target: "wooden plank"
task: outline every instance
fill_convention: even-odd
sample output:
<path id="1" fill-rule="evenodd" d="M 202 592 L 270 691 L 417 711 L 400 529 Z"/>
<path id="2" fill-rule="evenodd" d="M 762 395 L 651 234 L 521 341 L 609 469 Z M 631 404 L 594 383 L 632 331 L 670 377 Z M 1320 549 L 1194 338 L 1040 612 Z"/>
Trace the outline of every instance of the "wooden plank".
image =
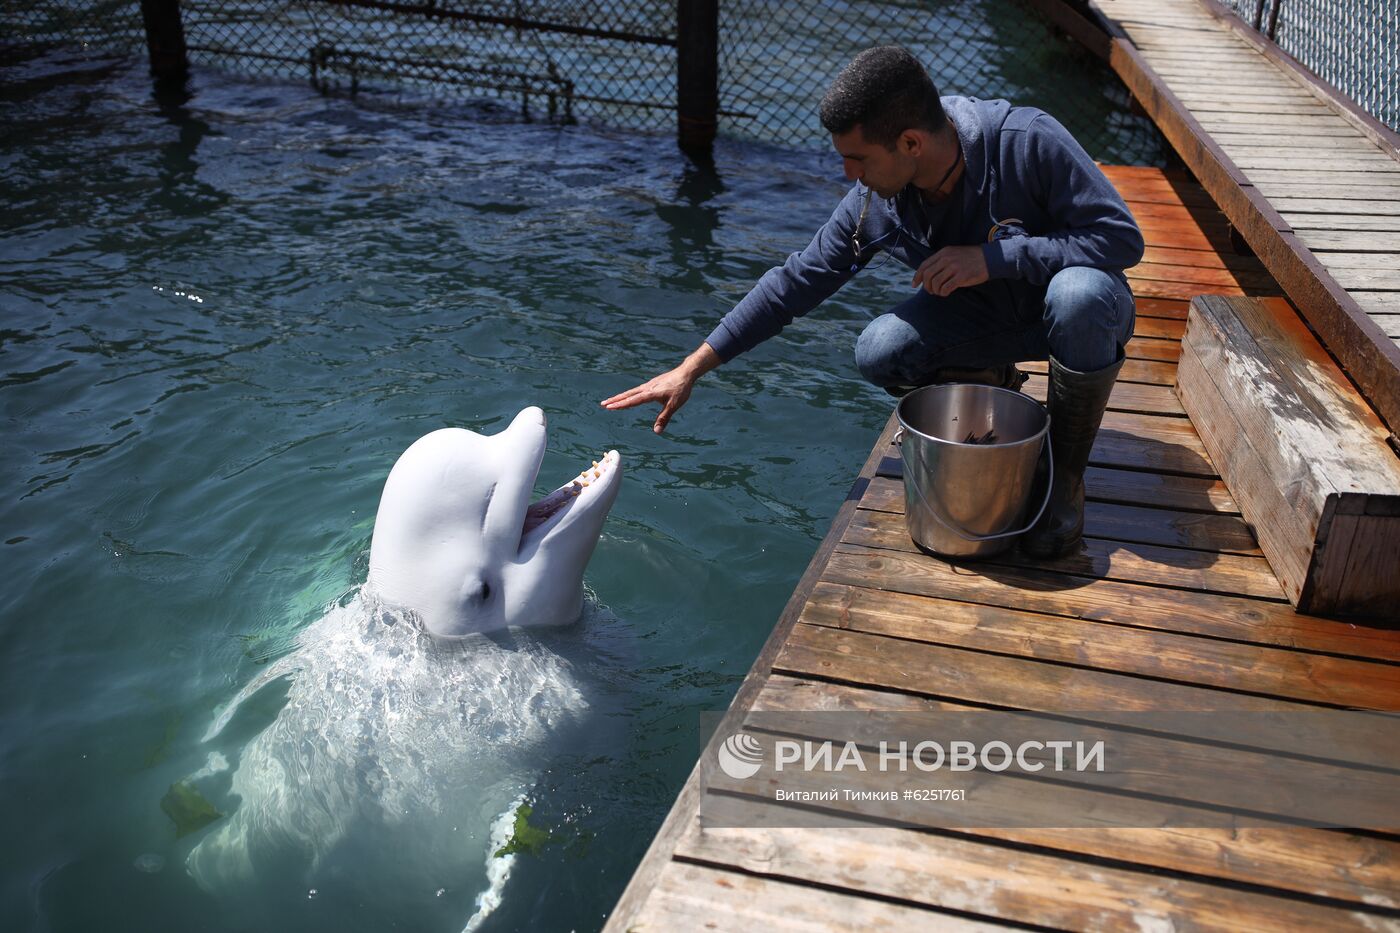
<path id="1" fill-rule="evenodd" d="M 1187 419 L 1111 411 L 1107 411 L 1091 452 L 1090 465 L 1122 469 L 1148 470 L 1214 479 L 1218 476 L 1199 438 Z M 899 450 L 892 446 L 886 449 L 889 456 L 897 456 Z M 886 473 L 886 464 L 881 464 L 881 471 Z"/>
<path id="2" fill-rule="evenodd" d="M 1211 79 L 1203 79 L 1203 83 L 1195 87 L 1177 82 L 1172 83 L 1174 92 L 1192 111 L 1233 113 L 1244 111 L 1254 113 L 1297 114 L 1326 116 L 1332 113 L 1330 108 L 1304 92 L 1269 92 L 1258 90 L 1252 92 L 1246 88 L 1239 89 L 1239 96 L 1231 98 L 1228 93 L 1220 90 L 1220 84 Z"/>
<path id="3" fill-rule="evenodd" d="M 1197 881 L 1081 862 L 1060 856 L 987 844 L 985 840 L 888 828 L 853 828 L 841 831 L 841 886 L 878 897 L 1006 920 L 1033 918 L 1041 926 L 1070 929 L 1139 929 L 1149 923 L 1164 929 L 1236 931 L 1242 928 L 1277 929 L 1309 922 L 1321 926 L 1367 928 L 1373 920 L 1338 908 L 1306 904 L 1267 894 L 1237 891 Z M 713 828 L 701 832 L 697 826 L 685 837 L 679 850 L 689 859 L 774 877 L 829 884 L 834 853 L 824 834 L 788 828 Z M 834 918 L 843 930 L 855 926 L 844 918 Z M 751 807 L 772 809 L 773 805 L 755 801 Z M 756 811 L 753 821 L 761 826 L 765 815 Z"/>
<path id="4" fill-rule="evenodd" d="M 1149 544 L 1259 557 L 1263 556 L 1248 525 L 1240 517 L 1199 512 L 1188 512 L 1154 507 L 1150 508 L 1100 502 L 1097 497 L 1086 503 L 1086 534 L 1092 537 L 1130 543 Z"/>
<path id="5" fill-rule="evenodd" d="M 1184 204 L 1187 208 L 1205 211 L 1213 210 L 1214 206 L 1205 198 L 1188 192 L 1185 196 L 1164 186 L 1143 187 L 1141 188 L 1114 183 L 1117 189 L 1130 208 L 1135 208 L 1139 204 L 1155 204 L 1170 208 L 1179 207 Z"/>
<path id="6" fill-rule="evenodd" d="M 1297 230 L 1300 239 L 1316 252 L 1329 254 L 1320 257 L 1327 265 L 1332 265 L 1337 257 L 1332 254 L 1336 251 L 1360 252 L 1390 254 L 1390 263 L 1400 266 L 1400 229 L 1392 231 Z M 1394 225 L 1400 228 L 1400 221 Z"/>
<path id="7" fill-rule="evenodd" d="M 1130 272 L 1130 285 L 1135 296 L 1144 297 L 1159 297 L 1180 300 L 1188 300 L 1196 295 L 1204 292 L 1235 295 L 1261 293 L 1274 293 L 1275 289 L 1249 289 L 1233 286 L 1203 286 L 1190 283 L 1173 282 L 1169 280 L 1133 279 Z"/>
<path id="8" fill-rule="evenodd" d="M 1139 298 L 1134 301 L 1137 318 L 1164 318 L 1177 321 L 1185 321 L 1190 301 L 1177 299 L 1145 298 Z M 1180 339 L 1181 333 L 1177 332 L 1176 339 Z"/>
<path id="9" fill-rule="evenodd" d="M 1400 194 L 1400 186 L 1367 183 L 1335 184 L 1283 180 L 1275 178 L 1266 179 L 1255 177 L 1250 179 L 1266 198 L 1297 198 L 1328 199 L 1338 201 L 1370 201 L 1380 197 L 1390 197 L 1389 191 Z"/>
<path id="10" fill-rule="evenodd" d="M 1291 216 L 1299 214 L 1340 215 L 1365 215 L 1378 218 L 1391 217 L 1400 217 L 1400 199 L 1382 199 L 1374 198 L 1346 199 L 1303 194 L 1277 197 L 1272 201 L 1279 211 Z"/>
<path id="11" fill-rule="evenodd" d="M 1177 204 L 1124 200 L 1138 222 L 1150 225 L 1169 234 L 1184 232 L 1198 232 L 1214 237 L 1226 236 L 1215 241 L 1222 246 L 1228 245 L 1228 220 L 1216 209 L 1204 206 L 1185 206 Z M 1153 239 L 1157 243 L 1170 242 L 1169 238 Z"/>
<path id="12" fill-rule="evenodd" d="M 1186 417 L 1172 388 L 1166 386 L 1145 385 L 1136 383 L 1118 382 L 1114 386 L 1109 399 L 1109 408 L 1118 411 Z M 1024 393 L 1043 403 L 1046 398 L 1048 384 L 1046 378 L 1037 374 L 1031 376 L 1023 388 Z"/>
<path id="13" fill-rule="evenodd" d="M 1132 505 L 1151 504 L 1166 508 L 1220 514 L 1238 514 L 1238 507 L 1219 477 L 1187 476 L 1092 465 L 1086 471 L 1086 484 L 1091 500 Z M 887 456 L 882 462 L 878 476 L 893 479 L 902 479 L 902 463 L 897 456 Z"/>
<path id="14" fill-rule="evenodd" d="M 1325 157 L 1318 156 L 1315 150 L 1296 150 L 1289 154 L 1281 154 L 1275 149 L 1266 154 L 1257 154 L 1251 149 L 1247 151 L 1242 147 L 1232 147 L 1226 150 L 1231 158 L 1239 167 L 1248 171 L 1268 170 L 1279 171 L 1298 171 L 1303 165 L 1312 164 L 1316 168 L 1320 162 L 1328 169 L 1352 172 L 1393 172 L 1400 167 L 1394 160 L 1378 152 L 1374 156 L 1360 153 L 1332 153 Z M 1298 153 L 1313 153 L 1310 157 Z"/>
<path id="15" fill-rule="evenodd" d="M 1190 548 L 1256 556 L 1262 556 L 1251 531 L 1237 515 L 1221 515 L 1198 511 L 1184 511 L 1167 508 L 1151 508 L 1101 501 L 1098 488 L 1088 485 L 1090 497 L 1086 505 L 1085 532 L 1088 536 L 1126 542 Z M 906 506 L 903 482 L 894 478 L 880 476 L 873 479 L 861 503 L 862 508 L 902 515 Z M 1135 502 L 1151 501 L 1138 498 Z"/>
<path id="16" fill-rule="evenodd" d="M 1297 612 L 1287 603 L 1178 590 L 1106 580 L 1075 587 L 1062 575 L 1034 568 L 1000 567 L 994 574 L 973 572 L 915 553 L 841 545 L 834 552 L 821 579 L 830 582 L 945 598 L 954 593 L 964 601 L 1113 622 L 1124 625 L 1201 635 L 1252 644 L 1271 645 L 1344 656 L 1400 661 L 1400 640 L 1389 630 L 1325 619 Z"/>
<path id="17" fill-rule="evenodd" d="M 1174 363 L 1129 358 L 1125 360 L 1117 381 L 1169 386 L 1174 385 L 1175 379 L 1175 367 Z M 1045 374 L 1048 370 L 1048 363 L 1044 361 L 1026 361 L 1016 364 L 1023 372 Z"/>
<path id="18" fill-rule="evenodd" d="M 1171 242 L 1178 248 L 1219 251 L 1230 250 L 1227 228 L 1222 225 L 1216 230 L 1206 231 L 1199 224 L 1171 226 L 1140 215 L 1134 206 L 1130 208 L 1144 237 L 1149 242 Z"/>
<path id="19" fill-rule="evenodd" d="M 1238 77 L 1242 87 L 1263 91 L 1279 91 L 1304 90 L 1301 85 L 1289 80 L 1281 80 L 1276 68 L 1271 71 L 1269 63 L 1261 57 L 1253 59 L 1230 56 L 1206 56 L 1176 55 L 1160 49 L 1143 54 L 1144 61 L 1174 86 L 1179 82 L 1189 85 L 1206 77 L 1217 81 L 1217 87 L 1224 86 L 1232 76 Z"/>
<path id="20" fill-rule="evenodd" d="M 1041 569 L 1076 576 L 1278 600 L 1287 598 L 1265 558 L 1136 544 L 1086 537 L 1079 552 L 1051 560 L 1036 560 L 1014 551 L 978 559 L 979 568 L 1010 566 Z M 842 538 L 844 544 L 920 553 L 910 538 L 903 516 L 861 509 L 857 513 Z"/>
<path id="21" fill-rule="evenodd" d="M 1194 202 L 1190 205 L 1183 203 L 1178 197 L 1174 200 L 1150 201 L 1135 200 L 1129 196 L 1125 196 L 1125 200 L 1138 216 L 1165 221 L 1175 221 L 1187 227 L 1198 227 L 1209 230 L 1218 225 L 1227 223 L 1226 218 L 1213 203 Z M 1160 190 L 1156 193 L 1170 195 L 1174 192 Z M 1129 190 L 1128 195 L 1134 194 Z M 1114 180 L 1110 175 L 1110 181 Z"/>
<path id="22" fill-rule="evenodd" d="M 1185 323 L 1183 319 L 1171 319 L 1144 315 L 1136 319 L 1134 332 L 1137 337 L 1162 339 L 1179 341 L 1184 331 Z"/>
<path id="23" fill-rule="evenodd" d="M 1215 250 L 1188 249 L 1174 244 L 1169 246 L 1149 245 L 1145 247 L 1142 263 L 1182 266 L 1203 269 L 1224 270 L 1237 273 L 1247 273 L 1251 279 L 1272 283 L 1272 279 L 1257 258 L 1229 253 L 1223 254 Z"/>
<path id="24" fill-rule="evenodd" d="M 806 624 L 947 647 L 968 649 L 1014 658 L 1026 658 L 1189 685 L 1200 685 L 1270 697 L 1349 708 L 1366 709 L 1384 698 L 1400 696 L 1400 670 L 1395 665 L 1315 655 L 1278 648 L 1241 644 L 988 606 L 958 600 L 956 591 L 942 599 L 822 582 L 815 588 L 801 619 Z M 844 678 L 840 670 L 830 669 L 822 676 Z"/>
<path id="25" fill-rule="evenodd" d="M 1326 109 L 1327 105 L 1305 90 L 1294 85 L 1282 85 L 1264 88 L 1231 85 L 1212 76 L 1201 77 L 1197 75 L 1181 79 L 1175 79 L 1170 82 L 1173 91 L 1184 100 L 1188 98 L 1222 102 L 1299 102 Z"/>
<path id="26" fill-rule="evenodd" d="M 1285 102 L 1257 101 L 1236 101 L 1230 102 L 1210 100 L 1194 96 L 1182 95 L 1181 99 L 1197 115 L 1202 118 L 1215 114 L 1237 114 L 1245 107 L 1249 113 L 1292 117 L 1296 116 L 1309 117 L 1331 115 L 1330 109 L 1315 101 Z"/>
<path id="27" fill-rule="evenodd" d="M 1232 153 L 1242 149 L 1248 151 L 1265 147 L 1274 147 L 1313 154 L 1305 157 L 1314 159 L 1324 157 L 1314 151 L 1320 149 L 1347 155 L 1373 153 L 1385 154 L 1372 141 L 1360 135 L 1344 136 L 1295 136 L 1291 134 L 1262 132 L 1260 127 L 1251 127 L 1238 132 L 1222 131 L 1212 135 L 1225 151 Z"/>
<path id="28" fill-rule="evenodd" d="M 1252 61 L 1250 52 L 1241 48 L 1226 37 L 1212 34 L 1208 31 L 1193 31 L 1190 40 L 1190 47 L 1196 60 L 1217 62 L 1222 65 L 1247 64 Z M 1128 32 L 1133 41 L 1149 59 L 1163 52 L 1180 48 L 1183 44 L 1182 28 L 1173 26 L 1152 26 L 1144 24 L 1127 28 Z"/>
<path id="29" fill-rule="evenodd" d="M 1335 254 L 1323 253 L 1319 258 L 1328 271 L 1341 286 L 1349 290 L 1400 291 L 1400 268 L 1382 269 L 1360 269 L 1333 265 L 1328 259 Z"/>
<path id="30" fill-rule="evenodd" d="M 1334 251 L 1323 251 L 1318 254 L 1319 258 L 1330 270 L 1345 269 L 1354 269 L 1376 271 L 1389 271 L 1400 270 L 1400 255 L 1395 251 L 1373 252 L 1350 252 L 1338 250 Z"/>
<path id="31" fill-rule="evenodd" d="M 1262 134 L 1275 134 L 1280 128 L 1280 122 L 1276 116 L 1262 115 L 1250 118 L 1246 115 L 1225 116 L 1214 114 L 1196 121 L 1213 136 L 1216 132 L 1243 134 L 1253 131 Z M 1316 118 L 1300 118 L 1288 121 L 1288 128 L 1294 136 L 1307 136 L 1333 138 L 1339 136 L 1350 136 L 1347 126 L 1340 118 L 1320 117 Z"/>
<path id="32" fill-rule="evenodd" d="M 1100 710 L 1127 712 L 1162 710 L 1215 712 L 1236 711 L 1282 711 L 1304 708 L 1278 700 L 1018 658 L 1012 658 L 799 623 L 774 663 L 773 671 L 793 676 L 815 676 L 977 705 L 1042 712 Z"/>
<path id="33" fill-rule="evenodd" d="M 998 839 L 1051 852 L 1086 856 L 1130 866 L 1138 865 L 1204 878 L 1219 878 L 1337 901 L 1352 901 L 1395 910 L 1400 847 L 1396 842 L 1331 831 L 1294 827 L 1281 830 L 1254 828 L 1163 828 L 983 828 L 959 831 L 960 837 Z M 868 710 L 930 712 L 954 706 L 932 699 L 864 690 L 847 686 L 775 674 L 755 702 L 759 709 L 775 711 L 814 711 Z"/>
<path id="34" fill-rule="evenodd" d="M 1328 213 L 1307 213 L 1290 211 L 1285 215 L 1289 223 L 1302 239 L 1305 233 L 1326 232 L 1368 234 L 1400 234 L 1400 215 L 1376 216 L 1368 214 Z M 1358 237 L 1354 244 L 1359 247 L 1362 238 Z"/>
<path id="35" fill-rule="evenodd" d="M 1310 113 L 1319 110 L 1328 111 L 1328 107 L 1306 91 L 1295 88 L 1255 88 L 1244 86 L 1232 86 L 1213 77 L 1199 77 L 1188 80 L 1172 80 L 1171 85 L 1178 97 L 1192 105 L 1199 103 L 1228 103 L 1242 109 L 1251 108 L 1256 104 L 1295 104 L 1306 107 Z"/>
<path id="36" fill-rule="evenodd" d="M 1378 171 L 1366 170 L 1358 171 L 1352 170 L 1322 169 L 1314 165 L 1300 165 L 1290 169 L 1256 169 L 1248 173 L 1251 180 L 1258 184 L 1265 182 L 1277 182 L 1299 185 L 1353 186 L 1372 190 L 1368 198 L 1397 196 L 1393 193 L 1400 189 L 1400 164 L 1393 164 Z"/>
<path id="37" fill-rule="evenodd" d="M 1151 504 L 1171 509 L 1194 510 L 1217 514 L 1238 514 L 1238 507 L 1222 480 L 1212 477 L 1179 476 L 1163 473 L 1127 471 L 1104 467 L 1091 466 L 1086 470 L 1085 481 L 1090 497 L 1095 501 L 1124 503 L 1130 505 Z"/>
<path id="38" fill-rule="evenodd" d="M 988 922 L 838 892 L 805 884 L 792 884 L 680 861 L 669 862 L 657 876 L 655 886 L 636 914 L 625 926 L 610 920 L 608 930 L 667 933 L 686 929 L 750 933 L 755 930 L 822 932 L 843 928 L 884 929 L 896 930 L 935 929 L 974 933 L 1004 928 Z"/>
<path id="39" fill-rule="evenodd" d="M 1180 88 L 1233 86 L 1258 93 L 1271 93 L 1298 87 L 1290 83 L 1282 83 L 1246 63 L 1221 63 L 1210 59 L 1178 60 L 1154 54 L 1145 58 L 1148 63 L 1174 90 Z"/>
<path id="40" fill-rule="evenodd" d="M 1400 294 L 1393 291 L 1358 291 L 1354 293 L 1358 301 L 1373 318 L 1378 313 L 1400 313 Z"/>
<path id="41" fill-rule="evenodd" d="M 1133 171 L 1133 167 L 1114 166 L 1100 164 L 1100 168 L 1109 179 L 1121 190 L 1165 191 L 1169 193 L 1177 193 L 1180 197 L 1190 200 L 1180 200 L 1176 203 L 1208 203 L 1209 199 L 1186 173 L 1161 170 L 1145 172 Z"/>
<path id="42" fill-rule="evenodd" d="M 1231 289 L 1263 289 L 1277 291 L 1277 286 L 1267 272 L 1262 270 L 1245 270 L 1211 269 L 1192 266 L 1151 262 L 1142 262 L 1126 271 L 1130 280 L 1152 280 L 1171 283 L 1178 286 L 1196 288 L 1196 292 L 1211 291 L 1222 288 Z"/>
<path id="43" fill-rule="evenodd" d="M 1129 360 L 1144 360 L 1174 363 L 1179 352 L 1179 343 L 1176 341 L 1152 338 L 1132 337 L 1124 349 Z M 1134 292 L 1138 291 L 1138 282 L 1134 284 Z M 1190 291 L 1183 288 L 1177 291 Z M 1199 291 L 1190 293 L 1196 295 Z"/>
<path id="44" fill-rule="evenodd" d="M 1371 316 L 1388 336 L 1393 337 L 1400 337 L 1400 311 L 1393 313 L 1372 313 Z M 1397 293 L 1395 297 L 1400 298 L 1400 293 Z"/>

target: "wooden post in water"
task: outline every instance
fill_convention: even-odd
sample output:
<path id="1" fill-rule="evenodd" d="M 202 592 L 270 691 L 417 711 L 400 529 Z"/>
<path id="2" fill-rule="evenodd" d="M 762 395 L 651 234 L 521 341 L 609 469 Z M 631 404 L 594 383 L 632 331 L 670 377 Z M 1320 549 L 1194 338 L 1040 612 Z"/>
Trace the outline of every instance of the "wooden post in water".
<path id="1" fill-rule="evenodd" d="M 186 45 L 178 0 L 141 0 L 141 8 L 147 40 L 151 72 L 158 82 L 182 82 L 187 75 L 188 67 Z"/>
<path id="2" fill-rule="evenodd" d="M 677 0 L 677 91 L 678 139 L 681 149 L 709 151 L 716 136 L 718 100 L 718 0 Z"/>

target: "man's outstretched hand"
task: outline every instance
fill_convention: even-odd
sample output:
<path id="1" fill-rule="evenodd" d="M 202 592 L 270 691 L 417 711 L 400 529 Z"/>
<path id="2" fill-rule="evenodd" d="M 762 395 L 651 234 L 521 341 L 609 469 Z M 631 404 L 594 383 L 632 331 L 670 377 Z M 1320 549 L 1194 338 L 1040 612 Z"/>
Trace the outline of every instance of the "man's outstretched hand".
<path id="1" fill-rule="evenodd" d="M 706 343 L 702 343 L 698 349 L 692 353 L 677 367 L 653 378 L 642 384 L 601 401 L 602 407 L 611 410 L 621 410 L 652 402 L 658 402 L 663 406 L 652 428 L 656 434 L 662 433 L 672 417 L 686 402 L 696 381 L 705 373 L 720 365 L 721 361 L 717 353 Z"/>
<path id="2" fill-rule="evenodd" d="M 919 266 L 913 278 L 912 285 L 917 288 L 921 287 L 931 294 L 945 297 L 958 288 L 974 286 L 988 281 L 989 275 L 984 255 L 981 246 L 974 245 L 944 247 L 936 252 Z"/>

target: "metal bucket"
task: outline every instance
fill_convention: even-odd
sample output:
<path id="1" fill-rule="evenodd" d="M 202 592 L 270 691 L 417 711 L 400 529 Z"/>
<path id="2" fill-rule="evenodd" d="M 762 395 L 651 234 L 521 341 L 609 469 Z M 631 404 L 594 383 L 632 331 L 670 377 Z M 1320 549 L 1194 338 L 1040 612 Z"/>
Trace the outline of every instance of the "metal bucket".
<path id="1" fill-rule="evenodd" d="M 1048 442 L 1049 414 L 1039 402 L 1017 392 L 983 385 L 949 384 L 919 388 L 903 398 L 895 411 L 900 425 L 896 438 L 903 459 L 907 526 L 912 539 L 920 548 L 946 557 L 981 558 L 1002 552 L 1038 521 L 1048 502 L 1051 483 L 1047 483 L 1045 499 L 1028 524 L 1015 527 L 1026 511 L 1041 450 L 1051 459 Z M 991 435 L 985 443 L 968 442 L 969 436 L 980 439 Z M 1053 461 L 1048 476 L 1053 482 Z"/>

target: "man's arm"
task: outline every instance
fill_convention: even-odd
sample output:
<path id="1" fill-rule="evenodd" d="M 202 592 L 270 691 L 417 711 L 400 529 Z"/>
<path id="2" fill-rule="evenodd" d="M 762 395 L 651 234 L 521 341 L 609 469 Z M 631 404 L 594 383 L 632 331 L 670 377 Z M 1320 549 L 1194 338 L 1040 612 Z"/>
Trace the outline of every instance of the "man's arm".
<path id="1" fill-rule="evenodd" d="M 662 408 L 653 426 L 654 433 L 661 434 L 672 416 L 688 400 L 695 382 L 705 373 L 721 365 L 721 359 L 708 342 L 703 343 L 678 366 L 653 378 L 647 382 L 602 401 L 600 405 L 610 410 L 620 410 L 651 402 L 661 402 Z"/>
<path id="2" fill-rule="evenodd" d="M 806 314 L 835 292 L 854 275 L 858 264 L 852 242 L 864 197 L 864 186 L 856 185 L 849 190 L 833 213 L 804 250 L 792 253 L 782 265 L 770 269 L 749 292 L 720 322 L 706 339 L 724 363 L 776 335 L 795 318 Z M 871 257 L 868 250 L 861 260 L 868 261 Z"/>
<path id="3" fill-rule="evenodd" d="M 1043 114 L 1035 118 L 1025 130 L 1023 146 L 1017 152 L 1025 171 L 1031 175 L 1050 217 L 1058 224 L 1058 230 L 1043 236 L 1012 237 L 981 245 L 990 278 L 1021 278 L 1037 283 L 1045 283 L 1057 272 L 1072 265 L 1122 271 L 1140 262 L 1145 247 L 1142 235 L 1121 196 L 1077 141 L 1051 116 Z"/>
<path id="4" fill-rule="evenodd" d="M 734 309 L 728 312 L 707 338 L 680 365 L 640 385 L 602 401 L 602 406 L 610 410 L 622 410 L 653 401 L 663 405 L 652 429 L 660 435 L 673 415 L 688 399 L 695 382 L 706 373 L 781 331 L 794 317 L 804 315 L 851 278 L 857 264 L 851 240 L 860 211 L 862 186 L 854 186 L 804 250 L 790 255 L 783 265 L 769 270 Z"/>

